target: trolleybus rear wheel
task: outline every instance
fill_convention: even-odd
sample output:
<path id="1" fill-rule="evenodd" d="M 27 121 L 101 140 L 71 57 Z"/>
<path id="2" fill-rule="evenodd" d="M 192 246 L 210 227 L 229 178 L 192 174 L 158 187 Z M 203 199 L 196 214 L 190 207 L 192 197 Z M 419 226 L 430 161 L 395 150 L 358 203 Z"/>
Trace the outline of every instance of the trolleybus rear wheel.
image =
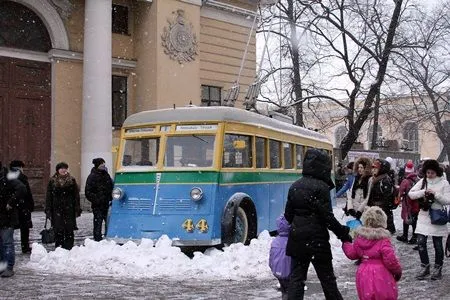
<path id="1" fill-rule="evenodd" d="M 242 207 L 238 207 L 236 214 L 235 226 L 234 228 L 233 239 L 233 243 L 241 243 L 246 244 L 248 238 L 249 230 L 249 223 L 247 215 L 245 211 Z"/>

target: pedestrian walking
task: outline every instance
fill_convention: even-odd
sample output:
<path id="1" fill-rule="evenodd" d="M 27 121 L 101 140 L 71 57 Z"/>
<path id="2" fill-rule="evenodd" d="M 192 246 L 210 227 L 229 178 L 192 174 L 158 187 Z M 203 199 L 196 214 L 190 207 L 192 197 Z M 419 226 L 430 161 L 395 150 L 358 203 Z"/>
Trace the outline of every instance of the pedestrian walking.
<path id="1" fill-rule="evenodd" d="M 372 173 L 373 175 L 370 180 L 370 193 L 368 202 L 368 206 L 378 206 L 384 211 L 387 216 L 387 229 L 392 233 L 390 234 L 395 234 L 396 230 L 393 220 L 393 214 L 392 210 L 394 206 L 394 183 L 391 178 L 389 174 L 391 168 L 389 162 L 383 159 L 376 159 L 372 165 Z"/>
<path id="2" fill-rule="evenodd" d="M 444 206 L 450 204 L 450 185 L 448 181 L 443 178 L 443 171 L 436 160 L 425 160 L 422 167 L 422 171 L 425 177 L 418 181 L 411 189 L 407 195 L 412 199 L 417 200 L 420 208 L 416 230 L 418 247 L 421 264 L 421 269 L 415 278 L 422 280 L 426 278 L 431 273 L 431 280 L 438 280 L 442 278 L 442 269 L 444 257 L 443 238 L 448 235 L 448 231 L 447 224 L 441 225 L 433 224 L 430 214 L 430 209 L 443 210 Z M 435 254 L 435 262 L 433 270 L 430 272 L 430 264 L 427 247 L 427 241 L 428 236 L 432 237 Z"/>
<path id="3" fill-rule="evenodd" d="M 288 291 L 288 299 L 295 300 L 304 299 L 304 288 L 310 263 L 312 263 L 322 286 L 326 299 L 343 299 L 338 289 L 332 263 L 332 255 L 328 229 L 334 232 L 339 239 L 352 241 L 349 235 L 349 228 L 340 224 L 333 215 L 330 196 L 330 190 L 335 187 L 331 177 L 332 162 L 326 151 L 312 148 L 306 151 L 303 164 L 302 177 L 290 186 L 284 216 L 291 226 L 285 253 L 292 258 L 292 269 Z"/>
<path id="4" fill-rule="evenodd" d="M 391 235 L 389 231 L 385 229 L 387 226 L 387 216 L 380 207 L 374 206 L 369 208 L 363 213 L 362 218 L 363 226 L 356 229 L 354 243 L 344 242 L 342 247 L 345 254 L 351 260 L 362 260 L 356 272 L 356 285 L 358 296 L 360 300 L 393 300 L 398 299 L 398 290 L 397 283 L 400 279 L 402 274 L 402 269 L 390 240 Z"/>
<path id="5" fill-rule="evenodd" d="M 10 172 L 0 164 L 0 277 L 10 277 L 14 275 L 15 256 L 14 237 L 14 229 L 19 228 L 19 219 L 18 210 L 19 202 L 23 200 L 26 194 L 26 187 L 21 181 L 17 179 L 19 173 L 15 172 Z"/>
<path id="6" fill-rule="evenodd" d="M 55 232 L 55 248 L 60 247 L 69 250 L 74 246 L 74 230 L 77 230 L 76 218 L 81 215 L 79 189 L 78 185 L 74 177 L 72 177 L 68 171 L 69 166 L 66 162 L 61 162 L 56 165 L 56 173 L 51 177 L 47 188 L 46 201 L 46 209 L 45 207 L 46 217 L 50 220 Z"/>
<path id="7" fill-rule="evenodd" d="M 368 202 L 368 198 L 370 194 L 369 187 L 369 180 L 371 176 L 371 168 L 372 164 L 370 159 L 365 157 L 361 157 L 356 160 L 354 167 L 354 171 L 356 174 L 355 179 L 350 191 L 349 196 L 347 199 L 347 215 L 350 215 L 358 219 L 360 218 Z"/>
<path id="8" fill-rule="evenodd" d="M 291 257 L 286 255 L 286 249 L 290 227 L 289 224 L 283 215 L 278 217 L 276 221 L 277 227 L 277 235 L 272 242 L 271 245 L 269 257 L 269 266 L 271 270 L 273 275 L 278 279 L 280 285 L 280 289 L 282 293 L 282 300 L 288 300 L 288 293 L 289 281 L 291 270 Z"/>
<path id="9" fill-rule="evenodd" d="M 113 182 L 109 174 L 105 165 L 105 160 L 102 158 L 96 158 L 91 162 L 95 165 L 91 170 L 91 172 L 86 181 L 85 190 L 85 195 L 88 201 L 90 202 L 93 213 L 93 236 L 95 241 L 102 241 L 102 224 L 107 221 L 108 210 L 112 200 Z"/>
<path id="10" fill-rule="evenodd" d="M 401 215 L 403 222 L 403 234 L 396 237 L 399 241 L 411 244 L 417 244 L 417 237 L 415 231 L 417 223 L 417 219 L 420 208 L 419 207 L 418 202 L 409 198 L 408 193 L 410 190 L 418 180 L 417 174 L 414 169 L 414 165 L 411 161 L 406 164 L 404 171 L 405 177 L 402 181 L 399 188 L 399 196 L 401 200 Z M 410 240 L 408 242 L 408 232 L 410 225 L 412 228 L 412 235 Z"/>
<path id="11" fill-rule="evenodd" d="M 25 185 L 26 189 L 26 195 L 23 201 L 19 205 L 18 211 L 19 213 L 20 233 L 22 254 L 31 253 L 31 249 L 29 243 L 30 228 L 33 227 L 31 215 L 34 209 L 34 201 L 33 197 L 27 176 L 23 173 L 23 169 L 25 166 L 24 162 L 19 160 L 14 160 L 10 162 L 10 169 L 19 172 L 18 180 L 19 180 Z"/>

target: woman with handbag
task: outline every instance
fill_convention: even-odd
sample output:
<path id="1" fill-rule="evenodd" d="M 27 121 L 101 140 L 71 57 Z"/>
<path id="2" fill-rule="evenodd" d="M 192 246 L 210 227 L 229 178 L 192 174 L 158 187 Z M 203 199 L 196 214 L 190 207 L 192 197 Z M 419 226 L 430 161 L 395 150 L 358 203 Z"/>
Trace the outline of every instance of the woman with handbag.
<path id="1" fill-rule="evenodd" d="M 46 201 L 46 217 L 51 220 L 51 223 L 55 233 L 55 248 L 60 247 L 69 250 L 74 246 L 74 230 L 77 230 L 76 217 L 81 216 L 79 189 L 75 178 L 70 175 L 68 171 L 68 166 L 66 162 L 61 162 L 56 165 L 56 172 L 50 179 L 47 190 Z"/>
<path id="2" fill-rule="evenodd" d="M 435 251 L 435 264 L 431 274 L 431 280 L 438 280 L 442 278 L 442 268 L 444 256 L 443 240 L 448 234 L 447 224 L 439 221 L 436 217 L 441 210 L 446 212 L 444 205 L 450 204 L 450 189 L 449 182 L 443 178 L 443 171 L 438 162 L 430 159 L 424 162 L 422 168 L 422 172 L 425 176 L 412 187 L 408 194 L 409 197 L 418 201 L 420 209 L 418 216 L 416 231 L 421 263 L 421 269 L 416 278 L 422 280 L 430 274 L 430 265 L 427 248 L 427 240 L 428 236 L 432 236 L 433 244 Z M 444 222 L 446 217 L 442 219 Z"/>

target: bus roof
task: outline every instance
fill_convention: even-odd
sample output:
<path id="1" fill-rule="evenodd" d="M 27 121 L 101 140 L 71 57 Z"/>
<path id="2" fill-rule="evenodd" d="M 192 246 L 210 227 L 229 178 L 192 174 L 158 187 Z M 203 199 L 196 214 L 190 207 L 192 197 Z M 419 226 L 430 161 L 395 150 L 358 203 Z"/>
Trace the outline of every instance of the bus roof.
<path id="1" fill-rule="evenodd" d="M 242 109 L 231 107 L 218 106 L 212 107 L 197 107 L 185 107 L 144 111 L 131 115 L 125 120 L 123 126 L 126 127 L 142 125 L 152 123 L 156 124 L 160 123 L 193 122 L 199 121 L 200 122 L 236 122 L 258 126 L 277 131 L 282 131 L 286 133 L 322 141 L 323 142 L 330 143 L 327 137 L 315 131 L 310 130 L 291 124 L 284 122 L 253 112 Z"/>

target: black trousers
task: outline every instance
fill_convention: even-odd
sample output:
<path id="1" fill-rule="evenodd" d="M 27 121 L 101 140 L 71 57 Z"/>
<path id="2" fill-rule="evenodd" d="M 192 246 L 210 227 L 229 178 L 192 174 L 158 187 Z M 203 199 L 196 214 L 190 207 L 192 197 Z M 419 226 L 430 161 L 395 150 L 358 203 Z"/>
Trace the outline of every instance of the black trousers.
<path id="1" fill-rule="evenodd" d="M 394 223 L 393 213 L 391 209 L 382 207 L 382 209 L 385 213 L 387 217 L 387 230 L 392 234 L 394 234 L 396 231 Z"/>
<path id="2" fill-rule="evenodd" d="M 64 248 L 65 249 L 70 250 L 73 248 L 74 244 L 74 233 L 73 231 L 59 230 L 55 232 L 55 248 L 60 247 Z"/>
<path id="3" fill-rule="evenodd" d="M 94 240 L 97 241 L 101 241 L 102 239 L 102 226 L 104 221 L 105 223 L 105 227 L 106 227 L 106 223 L 108 211 L 108 208 L 94 208 L 93 211 L 94 220 L 93 221 L 93 232 Z M 106 228 L 105 229 L 105 234 L 106 232 Z"/>
<path id="4" fill-rule="evenodd" d="M 321 283 L 326 300 L 343 300 L 342 296 L 339 291 L 337 285 L 332 264 L 332 260 L 331 249 L 329 253 L 314 253 L 311 251 L 306 251 L 302 252 L 302 256 L 296 257 L 292 257 L 292 270 L 288 292 L 288 300 L 300 300 L 304 299 L 304 288 L 308 270 L 310 263 L 312 263 L 319 279 Z"/>
<path id="5" fill-rule="evenodd" d="M 25 225 L 21 224 L 20 228 L 21 246 L 23 252 L 26 251 L 28 251 L 30 249 L 29 242 L 29 238 L 30 230 L 27 225 Z"/>

